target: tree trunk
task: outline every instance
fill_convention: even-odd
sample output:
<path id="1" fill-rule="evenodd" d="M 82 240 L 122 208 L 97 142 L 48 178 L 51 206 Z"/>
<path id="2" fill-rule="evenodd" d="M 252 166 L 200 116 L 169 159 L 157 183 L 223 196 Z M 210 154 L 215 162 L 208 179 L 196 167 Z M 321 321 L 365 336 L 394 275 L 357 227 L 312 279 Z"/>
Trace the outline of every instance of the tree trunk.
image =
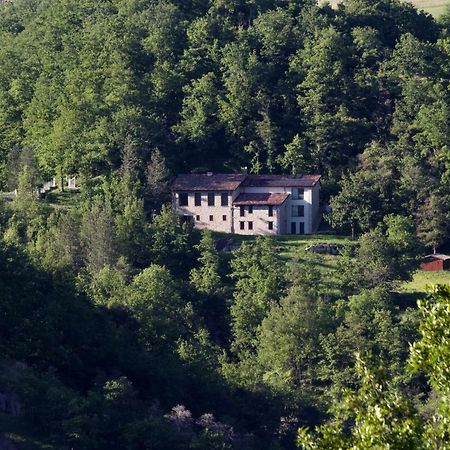
<path id="1" fill-rule="evenodd" d="M 60 180 L 60 192 L 64 192 L 64 179 L 63 172 L 62 168 L 60 168 L 60 172 L 59 176 Z"/>

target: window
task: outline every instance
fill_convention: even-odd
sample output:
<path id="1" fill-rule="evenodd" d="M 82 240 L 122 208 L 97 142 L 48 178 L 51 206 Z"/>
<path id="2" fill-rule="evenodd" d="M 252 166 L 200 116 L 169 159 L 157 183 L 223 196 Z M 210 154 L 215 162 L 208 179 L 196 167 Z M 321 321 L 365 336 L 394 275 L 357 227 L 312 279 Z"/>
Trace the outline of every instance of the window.
<path id="1" fill-rule="evenodd" d="M 225 221 L 227 220 L 227 216 L 225 215 L 222 216 L 224 222 Z"/>
<path id="2" fill-rule="evenodd" d="M 179 193 L 179 206 L 188 206 L 188 194 L 186 193 Z"/>
<path id="3" fill-rule="evenodd" d="M 244 206 L 240 206 L 240 215 L 241 217 L 245 216 L 245 210 Z"/>
<path id="4" fill-rule="evenodd" d="M 253 230 L 253 223 L 254 222 L 250 221 L 248 223 L 248 228 L 249 230 Z"/>
<path id="5" fill-rule="evenodd" d="M 268 228 L 269 230 L 273 230 L 273 222 L 269 221 L 271 222 L 268 222 Z"/>
<path id="6" fill-rule="evenodd" d="M 208 206 L 214 206 L 215 204 L 215 194 L 213 193 L 208 193 Z"/>
<path id="7" fill-rule="evenodd" d="M 271 204 L 268 208 L 268 215 L 269 217 L 273 217 L 273 207 Z"/>
<path id="8" fill-rule="evenodd" d="M 201 206 L 202 197 L 201 193 L 197 193 L 197 191 L 194 195 L 195 201 L 195 206 Z"/>
<path id="9" fill-rule="evenodd" d="M 304 189 L 302 188 L 293 188 L 292 191 L 292 196 L 293 200 L 303 200 L 304 198 Z"/>
<path id="10" fill-rule="evenodd" d="M 240 229 L 243 230 L 244 230 L 244 226 L 245 222 L 241 221 L 239 222 L 240 224 Z"/>
<path id="11" fill-rule="evenodd" d="M 248 208 L 249 215 L 250 214 L 254 213 L 253 212 L 253 206 L 250 205 Z"/>
<path id="12" fill-rule="evenodd" d="M 198 215 L 196 215 L 196 221 L 200 221 L 200 216 Z"/>
<path id="13" fill-rule="evenodd" d="M 293 206 L 292 207 L 292 217 L 304 217 L 304 205 L 295 205 Z"/>
<path id="14" fill-rule="evenodd" d="M 305 224 L 302 222 L 300 222 L 299 225 L 299 234 L 305 234 Z"/>
<path id="15" fill-rule="evenodd" d="M 213 221 L 213 215 L 210 215 L 209 217 L 209 221 Z"/>
<path id="16" fill-rule="evenodd" d="M 228 193 L 224 192 L 222 192 L 221 195 L 221 206 L 228 206 Z"/>

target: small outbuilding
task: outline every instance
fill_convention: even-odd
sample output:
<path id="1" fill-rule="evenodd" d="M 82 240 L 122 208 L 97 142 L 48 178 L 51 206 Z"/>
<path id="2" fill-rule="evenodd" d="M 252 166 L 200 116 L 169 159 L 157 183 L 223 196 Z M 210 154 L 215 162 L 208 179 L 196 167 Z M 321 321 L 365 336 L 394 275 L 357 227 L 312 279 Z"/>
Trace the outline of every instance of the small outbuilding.
<path id="1" fill-rule="evenodd" d="M 426 271 L 437 271 L 450 270 L 450 256 L 443 254 L 431 254 L 423 257 L 420 265 L 421 270 Z"/>

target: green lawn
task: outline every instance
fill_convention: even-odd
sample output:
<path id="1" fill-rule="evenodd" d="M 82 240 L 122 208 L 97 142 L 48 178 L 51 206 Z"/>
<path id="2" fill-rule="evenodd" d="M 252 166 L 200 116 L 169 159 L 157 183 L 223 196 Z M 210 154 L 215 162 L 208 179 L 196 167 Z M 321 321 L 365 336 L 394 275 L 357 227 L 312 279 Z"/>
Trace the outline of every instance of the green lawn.
<path id="1" fill-rule="evenodd" d="M 427 287 L 436 284 L 450 284 L 450 271 L 433 272 L 419 271 L 416 272 L 412 281 L 407 283 L 402 286 L 401 291 L 411 293 L 427 293 Z"/>
<path id="2" fill-rule="evenodd" d="M 292 257 L 301 250 L 303 250 L 310 245 L 319 244 L 327 244 L 344 245 L 351 244 L 352 242 L 351 238 L 347 236 L 313 234 L 315 235 L 287 236 L 281 236 L 274 238 L 276 239 L 281 256 L 286 257 Z M 326 260 L 329 256 L 333 261 L 337 257 L 330 255 L 324 255 Z"/>
<path id="3" fill-rule="evenodd" d="M 274 236 L 280 255 L 285 258 L 294 257 L 295 254 L 309 246 L 315 244 L 330 244 L 343 245 L 350 244 L 353 242 L 349 236 L 345 236 L 324 234 L 315 234 L 311 235 L 294 235 Z M 233 244 L 238 245 L 245 241 L 253 241 L 257 236 L 248 236 L 244 235 L 213 232 L 215 239 L 227 239 L 232 240 Z"/>
<path id="4" fill-rule="evenodd" d="M 447 9 L 450 4 L 450 0 L 409 0 L 417 9 L 422 10 L 429 13 L 437 18 L 446 12 Z M 328 0 L 332 7 L 336 8 L 339 3 L 342 3 L 342 0 Z M 321 3 L 325 3 L 326 0 L 318 2 Z"/>
<path id="5" fill-rule="evenodd" d="M 438 17 L 445 13 L 447 9 L 450 4 L 450 0 L 411 0 L 411 3 L 417 7 L 417 8 L 429 13 L 435 17 Z"/>
<path id="6" fill-rule="evenodd" d="M 72 207 L 76 207 L 79 203 L 80 197 L 80 191 L 68 190 L 61 192 L 58 190 L 53 190 L 46 195 L 45 201 L 54 207 L 67 209 Z"/>

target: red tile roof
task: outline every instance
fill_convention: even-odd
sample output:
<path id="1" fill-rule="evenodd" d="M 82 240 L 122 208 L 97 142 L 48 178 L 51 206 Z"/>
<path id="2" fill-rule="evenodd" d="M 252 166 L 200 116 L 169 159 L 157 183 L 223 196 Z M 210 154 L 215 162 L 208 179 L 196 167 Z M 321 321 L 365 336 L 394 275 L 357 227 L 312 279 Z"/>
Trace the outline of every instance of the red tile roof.
<path id="1" fill-rule="evenodd" d="M 240 195 L 233 201 L 233 205 L 237 206 L 252 205 L 274 205 L 274 206 L 283 204 L 290 194 L 284 193 L 245 193 Z"/>
<path id="2" fill-rule="evenodd" d="M 309 188 L 313 187 L 320 181 L 321 175 L 308 175 L 300 176 L 278 175 L 254 175 L 232 174 L 214 174 L 210 175 L 204 174 L 179 174 L 171 188 L 175 191 L 230 191 L 234 190 L 240 186 L 249 187 L 292 187 Z"/>

